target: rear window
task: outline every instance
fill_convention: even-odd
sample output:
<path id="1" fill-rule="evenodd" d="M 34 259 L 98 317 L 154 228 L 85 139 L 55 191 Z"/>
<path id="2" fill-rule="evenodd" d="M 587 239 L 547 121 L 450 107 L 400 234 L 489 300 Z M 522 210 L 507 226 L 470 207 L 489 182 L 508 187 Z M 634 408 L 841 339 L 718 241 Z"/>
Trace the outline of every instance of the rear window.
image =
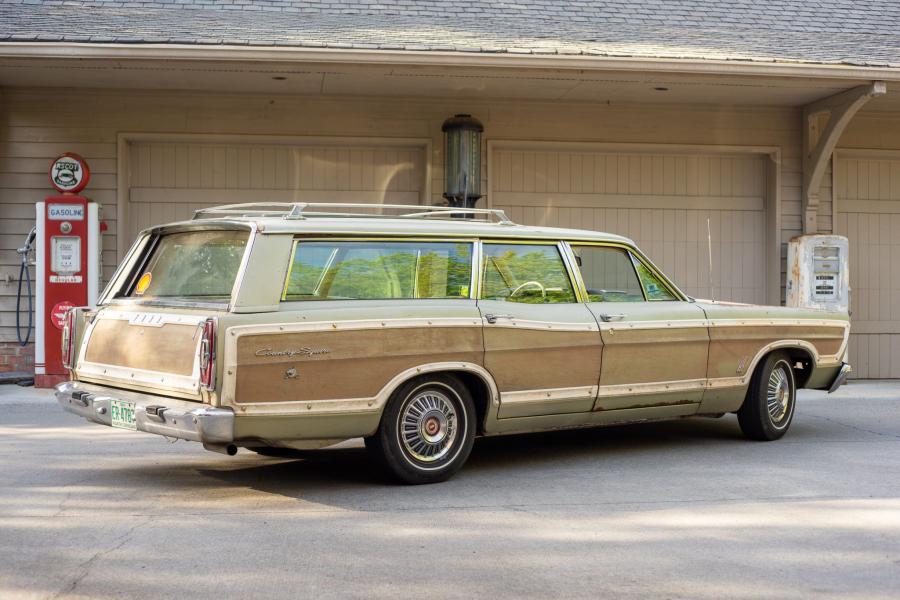
<path id="1" fill-rule="evenodd" d="M 150 252 L 135 275 L 125 296 L 138 299 L 178 299 L 183 298 L 206 301 L 218 301 L 230 299 L 235 281 L 249 238 L 249 232 L 245 230 L 224 230 L 220 231 L 196 231 L 166 234 L 159 237 L 151 246 Z"/>
<path id="2" fill-rule="evenodd" d="M 468 298 L 472 267 L 472 242 L 392 241 L 299 241 L 295 242 L 292 261 L 283 296 L 284 301 L 367 299 L 411 299 L 415 298 L 454 299 Z"/>

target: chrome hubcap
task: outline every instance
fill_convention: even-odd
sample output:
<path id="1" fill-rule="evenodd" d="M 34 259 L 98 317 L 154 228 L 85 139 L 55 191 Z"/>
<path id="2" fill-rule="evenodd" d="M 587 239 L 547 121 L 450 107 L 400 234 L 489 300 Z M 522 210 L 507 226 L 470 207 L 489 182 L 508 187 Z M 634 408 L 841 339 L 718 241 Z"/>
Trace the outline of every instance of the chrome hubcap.
<path id="1" fill-rule="evenodd" d="M 781 365 L 772 370 L 767 387 L 767 409 L 773 423 L 778 424 L 785 418 L 788 412 L 791 395 L 789 376 Z"/>
<path id="2" fill-rule="evenodd" d="M 400 438 L 407 453 L 418 461 L 425 462 L 434 462 L 446 456 L 454 446 L 457 436 L 457 413 L 451 400 L 440 391 L 428 390 L 417 394 L 408 400 L 400 416 Z"/>

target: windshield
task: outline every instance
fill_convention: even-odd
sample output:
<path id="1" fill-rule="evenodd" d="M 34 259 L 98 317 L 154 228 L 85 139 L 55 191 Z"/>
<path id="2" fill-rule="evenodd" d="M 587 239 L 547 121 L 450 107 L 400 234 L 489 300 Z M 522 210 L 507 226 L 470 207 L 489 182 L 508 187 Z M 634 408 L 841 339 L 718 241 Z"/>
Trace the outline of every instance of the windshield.
<path id="1" fill-rule="evenodd" d="M 140 269 L 135 275 L 125 295 L 130 298 L 143 299 L 188 298 L 208 301 L 229 300 L 249 237 L 249 232 L 245 230 L 217 230 L 212 231 L 199 231 L 165 234 L 160 236 Z"/>

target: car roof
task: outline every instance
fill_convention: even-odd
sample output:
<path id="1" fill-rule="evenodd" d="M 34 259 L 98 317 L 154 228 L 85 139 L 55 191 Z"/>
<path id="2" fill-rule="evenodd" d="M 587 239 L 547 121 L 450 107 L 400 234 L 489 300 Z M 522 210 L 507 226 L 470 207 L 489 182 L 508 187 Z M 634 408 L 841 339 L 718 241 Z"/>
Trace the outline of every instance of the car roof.
<path id="1" fill-rule="evenodd" d="M 414 219 L 382 217 L 312 217 L 301 219 L 287 219 L 280 217 L 251 217 L 205 218 L 162 226 L 167 228 L 182 225 L 190 225 L 192 229 L 206 226 L 255 225 L 259 231 L 266 234 L 323 235 L 333 236 L 337 235 L 459 237 L 491 239 L 531 239 L 621 243 L 633 246 L 633 241 L 628 238 L 614 234 L 590 230 L 495 223 L 479 219 L 445 218 Z"/>

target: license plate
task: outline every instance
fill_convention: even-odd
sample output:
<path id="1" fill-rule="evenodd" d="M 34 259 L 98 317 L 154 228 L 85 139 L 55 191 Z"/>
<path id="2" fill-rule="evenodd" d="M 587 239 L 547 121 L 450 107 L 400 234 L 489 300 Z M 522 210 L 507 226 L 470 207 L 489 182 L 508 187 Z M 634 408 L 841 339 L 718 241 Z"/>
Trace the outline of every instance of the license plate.
<path id="1" fill-rule="evenodd" d="M 132 402 L 117 400 L 111 400 L 110 407 L 111 425 L 114 427 L 132 430 L 136 430 L 135 415 L 135 404 Z"/>

